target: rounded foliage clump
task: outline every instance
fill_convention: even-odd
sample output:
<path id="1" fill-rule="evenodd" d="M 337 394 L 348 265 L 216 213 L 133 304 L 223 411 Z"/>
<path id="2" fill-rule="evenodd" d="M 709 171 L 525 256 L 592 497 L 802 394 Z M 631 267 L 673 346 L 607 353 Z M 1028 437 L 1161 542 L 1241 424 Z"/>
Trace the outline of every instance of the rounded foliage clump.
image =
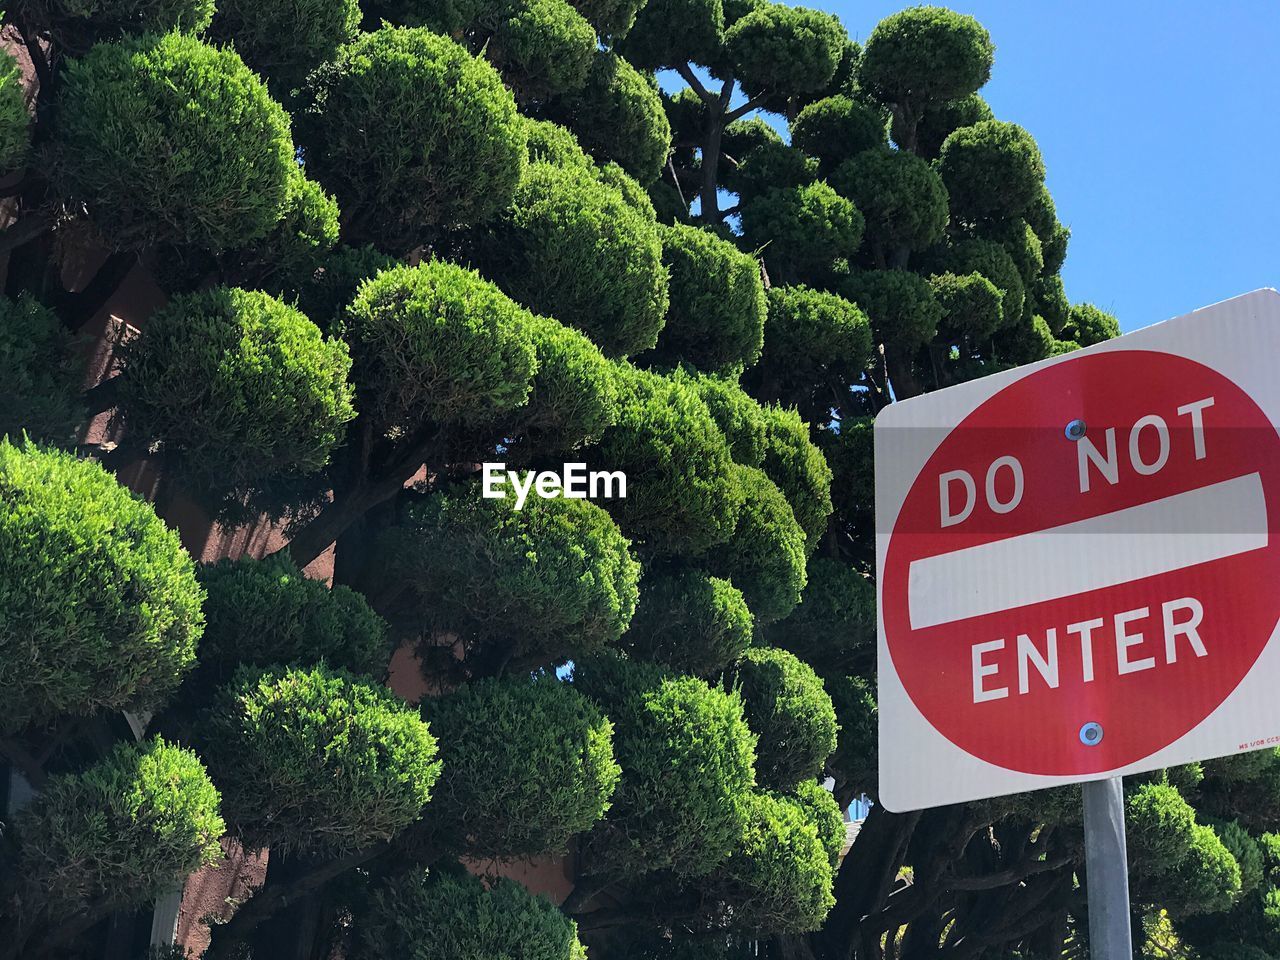
<path id="1" fill-rule="evenodd" d="M 81 54 L 101 40 L 128 35 L 177 31 L 193 35 L 201 33 L 210 24 L 215 12 L 215 0 L 18 0 L 7 5 L 10 11 L 20 14 L 24 23 L 51 36 L 56 46 L 75 55 Z"/>
<path id="2" fill-rule="evenodd" d="M 817 435 L 835 479 L 832 486 L 833 502 L 838 519 L 848 528 L 864 523 L 869 527 L 874 500 L 873 417 L 845 417 L 838 430 L 826 430 Z"/>
<path id="3" fill-rule="evenodd" d="M 793 788 L 801 781 L 817 777 L 827 759 L 836 749 L 838 728 L 835 710 L 821 680 L 810 666 L 788 651 L 764 647 L 754 647 L 726 674 L 726 684 L 740 692 L 747 723 L 758 736 L 756 769 L 758 782 L 763 786 L 784 790 Z"/>
<path id="4" fill-rule="evenodd" d="M 941 310 L 939 331 L 950 339 L 959 340 L 967 337 L 976 340 L 990 336 L 1003 324 L 1003 293 L 988 279 L 979 272 L 962 275 L 947 273 L 930 276 L 929 281 Z"/>
<path id="5" fill-rule="evenodd" d="M 880 21 L 867 39 L 858 67 L 858 80 L 861 87 L 883 103 L 923 106 L 940 101 L 958 99 L 976 91 L 989 79 L 994 57 L 994 46 L 986 30 L 975 18 L 940 7 L 914 6 L 889 16 Z"/>
<path id="6" fill-rule="evenodd" d="M 452 495 L 435 495 L 410 507 L 404 523 L 388 532 L 379 551 L 387 558 L 388 576 L 405 584 L 418 622 L 476 644 L 497 645 L 511 654 L 547 662 L 612 645 L 627 627 L 637 603 L 640 566 L 630 553 L 630 544 L 604 509 L 587 500 L 531 496 L 519 510 L 514 509 L 514 498 L 484 498 L 478 489 L 467 487 Z"/>
<path id="7" fill-rule="evenodd" d="M 621 192 L 586 172 L 539 163 L 532 166 L 520 185 L 512 209 L 485 244 L 485 261 L 489 271 L 515 299 L 532 309 L 585 331 L 609 356 L 628 355 L 654 346 L 668 309 L 668 282 L 658 224 L 627 203 Z"/>
<path id="8" fill-rule="evenodd" d="M 799 96 L 824 89 L 835 73 L 848 38 L 837 17 L 823 11 L 770 2 L 762 2 L 731 25 L 725 33 L 725 56 L 732 65 L 734 74 L 747 94 L 752 97 L 765 92 L 784 97 Z"/>
<path id="9" fill-rule="evenodd" d="M 306 286 L 323 266 L 327 255 L 338 242 L 340 213 L 336 201 L 316 182 L 307 178 L 301 167 L 295 165 L 281 219 L 268 234 L 239 255 L 242 267 L 262 288 L 283 294 L 296 294 Z M 326 320 L 333 314 L 330 310 L 327 316 L 315 316 L 316 321 Z"/>
<path id="10" fill-rule="evenodd" d="M 662 228 L 664 263 L 670 272 L 670 308 L 657 345 L 657 354 L 667 361 L 684 362 L 703 370 L 739 369 L 756 362 L 762 343 L 767 304 L 759 266 L 755 259 L 709 231 L 693 226 L 679 224 Z"/>
<path id="11" fill-rule="evenodd" d="M 366 910 L 359 915 L 353 960 L 383 960 L 390 957 L 417 960 L 586 960 L 586 950 L 577 938 L 577 925 L 547 899 L 530 893 L 516 881 L 503 877 L 489 884 L 462 871 L 433 870 L 429 873 L 409 873 L 396 878 L 374 891 Z"/>
<path id="12" fill-rule="evenodd" d="M 671 375 L 679 382 L 688 383 L 705 403 L 713 419 L 726 438 L 733 462 L 747 466 L 760 467 L 765 455 L 767 426 L 762 405 L 749 394 L 735 380 L 708 374 L 689 375 L 684 369 L 678 369 Z"/>
<path id="13" fill-rule="evenodd" d="M 97 229 L 115 248 L 142 249 L 162 242 L 214 252 L 241 247 L 266 234 L 281 217 L 296 163 L 287 114 L 270 96 L 262 82 L 232 50 L 215 48 L 181 32 L 96 45 L 85 57 L 67 64 L 58 96 L 54 174 L 64 198 L 86 205 Z"/>
<path id="14" fill-rule="evenodd" d="M 722 669 L 745 652 L 753 640 L 753 618 L 741 591 L 727 581 L 696 570 L 688 570 L 672 575 L 650 573 L 642 580 L 639 606 L 630 626 L 620 644 L 640 658 L 663 664 L 676 671 L 706 677 Z"/>
<path id="15" fill-rule="evenodd" d="M 928 280 L 914 273 L 900 270 L 870 270 L 849 275 L 840 292 L 866 312 L 876 336 L 907 351 L 913 350 L 934 337 L 943 313 Z"/>
<path id="16" fill-rule="evenodd" d="M 837 865 L 846 839 L 846 829 L 839 805 L 832 793 L 816 780 L 803 781 L 795 787 L 793 799 L 800 805 L 816 828 L 820 840 L 834 869 Z"/>
<path id="17" fill-rule="evenodd" d="M 482 222 L 508 206 L 525 165 L 525 131 L 512 96 L 493 66 L 472 56 L 455 41 L 425 29 L 384 26 L 345 45 L 332 63 L 312 77 L 315 109 L 301 118 L 309 172 L 336 194 L 354 235 L 368 238 L 396 254 L 408 250 L 435 229 Z"/>
<path id="18" fill-rule="evenodd" d="M 827 183 L 820 181 L 807 185 L 769 190 L 745 203 L 742 210 L 742 230 L 748 244 L 761 251 L 772 272 L 785 280 L 820 278 L 829 273 L 837 260 L 850 258 L 858 249 L 863 239 L 865 224 L 862 214 L 852 202 L 836 193 Z"/>
<path id="19" fill-rule="evenodd" d="M 1076 341 L 1082 346 L 1088 346 L 1120 336 L 1120 331 L 1118 322 L 1114 315 L 1108 313 L 1089 303 L 1081 303 L 1070 306 L 1067 324 L 1063 331 L 1064 338 Z"/>
<path id="20" fill-rule="evenodd" d="M 564 168 L 571 168 L 589 172 L 594 169 L 594 162 L 583 150 L 574 134 L 566 128 L 551 121 L 522 117 L 526 132 L 527 155 L 530 164 L 545 163 Z"/>
<path id="21" fill-rule="evenodd" d="M 20 448 L 0 439 L 0 625 L 0 730 L 15 730 L 32 721 L 46 721 L 66 713 L 82 714 L 158 705 L 166 699 L 195 661 L 195 646 L 203 628 L 202 592 L 179 538 L 152 511 L 97 464 L 28 444 Z"/>
<path id="22" fill-rule="evenodd" d="M 748 931 L 802 933 L 819 929 L 835 902 L 833 891 L 833 869 L 825 843 L 803 803 L 791 797 L 757 792 L 748 799 L 745 826 L 733 853 L 713 876 L 711 884 L 721 899 L 733 905 L 735 927 Z"/>
<path id="23" fill-rule="evenodd" d="M 716 57 L 724 38 L 724 12 L 721 0 L 649 0 L 640 10 L 634 26 L 617 49 L 630 61 L 642 69 L 653 70 L 676 67 L 691 62 L 710 65 Z"/>
<path id="24" fill-rule="evenodd" d="M 334 858 L 386 840 L 418 818 L 440 773 L 435 740 L 416 711 L 383 687 L 322 666 L 305 669 L 241 670 L 231 684 L 222 689 L 201 725 L 201 751 L 223 796 L 223 814 L 246 847 Z"/>
<path id="25" fill-rule="evenodd" d="M 993 240 L 970 238 L 953 243 L 946 251 L 944 264 L 947 271 L 960 276 L 977 273 L 989 280 L 1001 292 L 1001 326 L 1013 326 L 1022 318 L 1025 301 L 1025 285 L 1016 262 L 1005 246 Z"/>
<path id="26" fill-rule="evenodd" d="M 809 427 L 794 410 L 768 405 L 762 410 L 766 431 L 766 440 L 761 468 L 785 496 L 805 537 L 806 553 L 812 553 L 826 529 L 832 509 L 831 494 L 832 473 L 821 451 L 811 440 Z"/>
<path id="27" fill-rule="evenodd" d="M 884 148 L 868 150 L 841 164 L 833 176 L 832 184 L 839 193 L 853 201 L 865 219 L 867 241 L 886 251 L 897 246 L 904 246 L 912 250 L 923 250 L 941 238 L 949 220 L 948 194 L 942 180 L 928 162 L 908 152 Z"/>
<path id="28" fill-rule="evenodd" d="M 515 430 L 522 434 L 533 451 L 571 450 L 584 442 L 596 441 L 616 419 L 618 404 L 613 365 L 587 336 L 550 318 L 535 315 L 531 329 L 537 365 L 528 401 L 516 414 Z"/>
<path id="29" fill-rule="evenodd" d="M 624 531 L 639 542 L 650 555 L 693 555 L 728 539 L 737 522 L 742 495 L 734 476 L 728 446 L 705 405 L 691 386 L 652 373 L 619 367 L 620 410 L 617 422 L 606 431 L 595 453 L 595 459 L 628 476 L 628 497 L 608 502 Z"/>
<path id="30" fill-rule="evenodd" d="M 1051 330 L 1058 334 L 1062 333 L 1068 322 L 1071 308 L 1062 279 L 1058 274 L 1048 274 L 1037 278 L 1030 291 L 1035 312 L 1044 317 Z"/>
<path id="31" fill-rule="evenodd" d="M 836 712 L 839 730 L 836 749 L 826 761 L 827 769 L 837 781 L 837 789 L 873 794 L 878 790 L 878 710 L 872 685 L 860 676 L 841 675 L 828 678 L 824 685 Z"/>
<path id="32" fill-rule="evenodd" d="M 25 294 L 15 301 L 0 296 L 0 437 L 8 436 L 15 441 L 25 435 L 41 442 L 69 444 L 84 413 L 79 396 L 84 362 L 78 355 L 75 341 L 51 310 Z"/>
<path id="33" fill-rule="evenodd" d="M 386 625 L 360 594 L 341 584 L 330 588 L 322 581 L 307 577 L 285 558 L 258 560 L 246 558 L 236 561 L 225 560 L 202 568 L 199 577 L 208 594 L 205 604 L 206 626 L 200 648 L 200 674 L 214 684 L 228 681 L 238 664 L 267 665 L 310 665 L 319 662 L 375 678 L 384 674 L 389 656 Z"/>
<path id="34" fill-rule="evenodd" d="M 30 909 L 61 915 L 108 903 L 120 908 L 144 903 L 190 873 L 221 860 L 219 840 L 226 828 L 219 813 L 219 795 L 196 754 L 158 738 L 137 744 L 119 743 L 102 759 L 81 773 L 53 776 L 14 822 L 21 898 L 31 897 Z"/>
<path id="35" fill-rule="evenodd" d="M 345 436 L 345 426 L 355 415 L 348 376 L 352 363 L 345 343 L 327 337 L 298 310 L 262 292 L 220 286 L 177 297 L 150 316 L 144 333 L 121 347 L 120 401 L 131 436 L 160 442 L 184 477 L 200 490 L 242 493 L 270 476 L 286 472 L 304 475 L 319 471 Z"/>
<path id="36" fill-rule="evenodd" d="M 540 100 L 550 96 L 575 92 L 585 84 L 597 46 L 596 32 L 589 22 L 566 0 L 525 0 L 505 8 L 489 42 L 487 53 L 503 75 L 503 79 L 521 101 Z"/>
<path id="37" fill-rule="evenodd" d="M 429 823 L 462 854 L 477 857 L 513 858 L 565 851 L 572 836 L 586 831 L 604 815 L 621 773 L 612 753 L 613 725 L 597 706 L 572 687 L 547 673 L 533 677 L 517 675 L 472 682 L 440 698 L 424 701 L 423 712 L 439 742 L 444 767 L 429 812 Z"/>
<path id="38" fill-rule="evenodd" d="M 574 5 L 595 28 L 601 37 L 610 38 L 620 38 L 625 36 L 633 26 L 639 9 L 644 5 L 643 0 L 573 0 Z"/>
<path id="39" fill-rule="evenodd" d="M 844 161 L 866 150 L 886 146 L 886 132 L 883 117 L 865 104 L 844 95 L 836 95 L 816 101 L 802 109 L 791 124 L 791 144 L 819 160 L 821 173 L 825 176 L 832 172 Z"/>
<path id="40" fill-rule="evenodd" d="M 721 179 L 725 188 L 737 193 L 747 200 L 759 197 L 773 190 L 801 186 L 813 183 L 818 176 L 818 165 L 814 159 L 795 147 L 777 141 L 767 140 L 738 155 L 729 154 L 736 162 L 726 164 Z"/>
<path id="41" fill-rule="evenodd" d="M 853 303 L 835 294 L 798 285 L 772 287 L 769 291 L 763 350 L 755 373 L 763 394 L 770 398 L 799 403 L 816 384 L 857 382 L 871 359 L 873 346 L 870 324 L 865 313 Z"/>
<path id="42" fill-rule="evenodd" d="M 670 151 L 671 129 L 653 76 L 642 73 L 621 56 L 607 50 L 595 53 L 584 87 L 556 106 L 554 112 L 565 119 L 589 153 L 599 161 L 614 160 L 643 186 L 658 178 Z"/>
<path id="43" fill-rule="evenodd" d="M 876 622 L 875 589 L 871 582 L 847 563 L 824 557 L 813 557 L 807 565 L 808 581 L 800 603 L 787 619 L 766 628 L 763 636 L 770 644 L 787 649 L 823 670 L 869 668 L 874 656 Z"/>
<path id="44" fill-rule="evenodd" d="M 316 0 L 273 0 L 263 3 L 253 3 L 246 0 L 219 0 L 211 32 L 218 39 L 232 43 L 244 61 L 264 77 L 270 87 L 280 95 L 287 95 L 300 85 L 312 69 L 332 59 L 339 48 L 357 35 L 362 17 L 358 0 L 323 2 Z"/>
<path id="45" fill-rule="evenodd" d="M 1038 145 L 1026 130 L 1016 124 L 991 119 L 957 129 L 945 139 L 937 161 L 938 169 L 950 197 L 952 212 L 968 221 L 997 220 L 1020 216 L 1034 201 L 1044 184 L 1045 168 Z"/>
<path id="46" fill-rule="evenodd" d="M 395 266 L 362 283 L 345 319 L 355 361 L 354 377 L 360 398 L 361 416 L 373 419 L 379 429 L 410 431 L 427 422 L 468 426 L 486 424 L 521 407 L 527 401 L 536 367 L 532 315 L 477 273 L 449 262 L 430 260 L 415 266 Z"/>
<path id="47" fill-rule="evenodd" d="M 379 251 L 370 245 L 357 247 L 340 246 L 323 257 L 310 277 L 305 280 L 297 291 L 297 307 L 326 331 L 339 328 L 341 315 L 353 299 L 361 283 L 381 271 L 395 266 L 398 262 L 395 258 Z"/>
<path id="48" fill-rule="evenodd" d="M 927 107 L 916 128 L 918 154 L 930 159 L 936 158 L 944 142 L 953 131 L 985 121 L 994 119 L 994 115 L 986 101 L 976 92 L 957 99 L 933 103 Z"/>
<path id="49" fill-rule="evenodd" d="M 30 146 L 29 126 L 30 122 L 21 70 L 15 57 L 7 52 L 0 52 L 0 173 L 7 173 L 19 169 L 24 165 Z"/>
<path id="50" fill-rule="evenodd" d="M 573 685 L 600 703 L 615 724 L 615 754 L 623 772 L 610 812 L 593 831 L 588 842 L 586 870 L 647 872 L 668 869 L 679 876 L 702 876 L 714 868 L 732 849 L 744 824 L 744 804 L 754 781 L 755 738 L 744 720 L 739 696 L 713 688 L 697 678 L 672 676 L 657 667 L 616 657 L 599 658 L 577 665 Z"/>

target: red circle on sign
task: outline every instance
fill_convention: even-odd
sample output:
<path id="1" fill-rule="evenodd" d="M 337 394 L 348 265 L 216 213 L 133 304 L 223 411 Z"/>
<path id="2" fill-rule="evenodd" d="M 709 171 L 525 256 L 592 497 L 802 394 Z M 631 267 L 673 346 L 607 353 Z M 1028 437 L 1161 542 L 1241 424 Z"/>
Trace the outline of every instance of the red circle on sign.
<path id="1" fill-rule="evenodd" d="M 1266 646 L 1280 617 L 1280 540 L 1271 534 L 1272 518 L 1280 517 L 1280 436 L 1258 405 L 1229 378 L 1188 358 L 1148 351 L 1116 350 L 1072 358 L 1029 374 L 989 397 L 943 439 L 913 483 L 894 524 L 881 579 L 884 633 L 895 671 L 919 712 L 947 739 L 975 757 L 1021 773 L 1068 776 L 1108 771 L 1138 761 L 1166 747 L 1202 723 L 1240 683 Z M 973 478 L 974 508 L 966 518 L 943 527 L 940 476 L 962 470 Z M 1078 418 L 1100 459 L 1086 462 L 1089 490 L 1081 492 L 1080 451 L 1065 429 Z M 1000 583 L 983 582 L 984 563 L 999 555 Z M 1014 456 L 1023 470 L 1021 500 L 1014 469 L 1007 460 L 987 478 L 992 463 Z M 963 513 L 964 481 L 954 482 L 953 516 Z M 1068 524 L 1074 536 L 1045 539 L 1043 532 Z M 950 577 L 944 589 L 925 589 L 940 570 Z M 1253 504 L 1249 512 L 1217 511 L 1218 505 Z M 1185 529 L 1193 501 L 1201 527 Z M 913 564 L 918 575 L 914 605 L 911 590 Z"/>

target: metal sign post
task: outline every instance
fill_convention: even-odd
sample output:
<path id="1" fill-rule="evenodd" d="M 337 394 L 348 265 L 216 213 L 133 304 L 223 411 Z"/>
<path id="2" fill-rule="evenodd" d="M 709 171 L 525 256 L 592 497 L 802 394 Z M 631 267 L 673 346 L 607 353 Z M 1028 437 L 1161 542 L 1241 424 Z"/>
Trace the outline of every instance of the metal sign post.
<path id="1" fill-rule="evenodd" d="M 1090 956 L 1095 960 L 1130 960 L 1133 955 L 1131 937 L 1129 894 L 1122 777 L 1083 783 L 1083 797 L 1087 892 L 1090 936 Z"/>

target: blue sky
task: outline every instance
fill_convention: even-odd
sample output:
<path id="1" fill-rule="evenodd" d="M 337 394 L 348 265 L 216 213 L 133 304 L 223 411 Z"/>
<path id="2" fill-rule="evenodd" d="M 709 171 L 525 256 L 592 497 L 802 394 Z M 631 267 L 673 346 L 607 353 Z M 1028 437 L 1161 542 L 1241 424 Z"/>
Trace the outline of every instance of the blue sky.
<path id="1" fill-rule="evenodd" d="M 1125 330 L 1135 329 L 1259 287 L 1280 286 L 1280 70 L 1280 4 L 1273 0 L 1110 0 L 1054 0 L 960 0 L 946 5 L 977 17 L 991 33 L 997 48 L 994 72 L 984 92 L 998 117 L 1025 125 L 1040 142 L 1060 217 L 1074 232 L 1063 277 L 1071 300 L 1089 300 L 1117 314 Z M 868 0 L 807 2 L 838 14 L 854 38 L 863 41 L 880 18 L 909 4 Z"/>

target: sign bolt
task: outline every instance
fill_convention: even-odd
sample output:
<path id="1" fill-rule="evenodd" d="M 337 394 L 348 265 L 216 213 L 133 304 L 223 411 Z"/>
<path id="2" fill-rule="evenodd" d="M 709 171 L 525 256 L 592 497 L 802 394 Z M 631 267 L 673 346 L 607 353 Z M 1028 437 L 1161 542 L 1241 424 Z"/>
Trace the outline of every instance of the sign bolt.
<path id="1" fill-rule="evenodd" d="M 1103 740 L 1103 728 L 1099 723 L 1090 721 L 1084 724 L 1079 731 L 1079 738 L 1082 744 L 1086 746 L 1096 746 Z"/>
<path id="2" fill-rule="evenodd" d="M 1077 418 L 1069 422 L 1064 429 L 1064 433 L 1067 439 L 1073 441 L 1077 441 L 1083 438 L 1086 432 L 1086 425 L 1084 420 Z"/>

